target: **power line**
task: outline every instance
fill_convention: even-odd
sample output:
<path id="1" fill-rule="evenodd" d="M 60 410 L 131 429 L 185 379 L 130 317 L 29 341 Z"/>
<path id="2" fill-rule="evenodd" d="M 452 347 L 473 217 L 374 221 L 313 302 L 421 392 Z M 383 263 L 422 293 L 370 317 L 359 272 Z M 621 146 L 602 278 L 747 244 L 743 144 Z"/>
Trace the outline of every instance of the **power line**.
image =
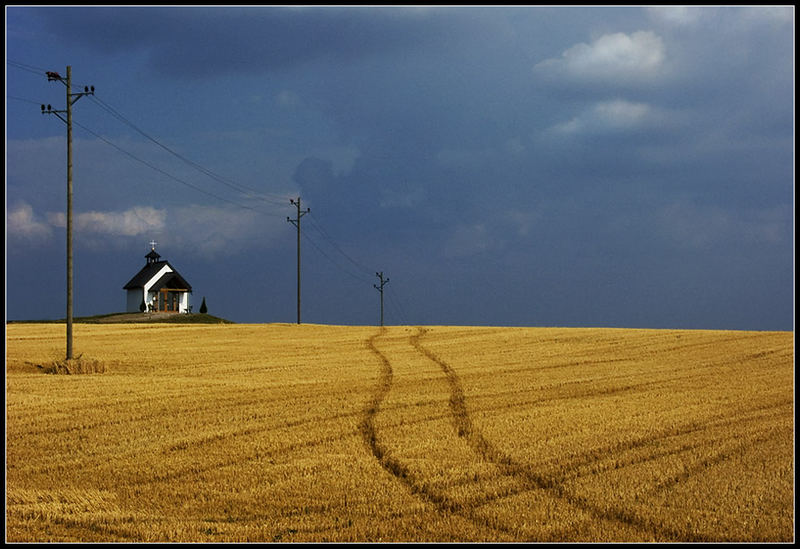
<path id="1" fill-rule="evenodd" d="M 369 269 L 346 253 L 342 249 L 325 229 L 320 225 L 316 216 L 310 218 L 312 227 L 342 256 L 350 263 L 358 268 L 358 274 L 356 274 L 332 258 L 321 249 L 310 237 L 306 231 L 303 235 L 309 242 L 316 249 L 332 263 L 338 268 L 354 279 L 360 282 L 368 282 L 369 279 L 361 275 L 360 272 L 368 272 Z M 386 295 L 389 305 L 399 319 L 401 324 L 408 324 L 407 316 L 398 296 L 395 291 L 391 289 Z"/>
<path id="2" fill-rule="evenodd" d="M 172 149 L 144 131 L 107 102 L 96 96 L 91 97 L 94 103 L 121 122 L 133 129 L 141 135 L 172 155 L 214 180 L 224 184 L 244 195 L 248 199 L 254 199 L 281 206 L 285 203 L 286 197 L 273 193 L 264 192 L 236 182 L 218 174 Z M 41 76 L 47 74 L 47 69 L 30 65 L 7 59 L 7 65 Z M 23 101 L 30 101 L 22 98 L 14 98 Z"/>
<path id="3" fill-rule="evenodd" d="M 399 296 L 396 296 L 396 292 L 390 287 L 387 293 L 388 300 L 393 309 L 396 309 L 400 320 L 401 324 L 408 325 L 408 318 L 403 307 L 399 300 Z"/>
<path id="4" fill-rule="evenodd" d="M 249 200 L 260 200 L 275 205 L 282 205 L 286 202 L 284 197 L 271 193 L 265 193 L 238 183 L 215 173 L 207 168 L 182 155 L 159 141 L 140 128 L 107 102 L 95 96 L 91 96 L 93 102 L 108 113 L 172 155 L 214 180 L 224 184 L 242 194 Z M 86 131 L 130 157 L 180 183 L 214 198 L 249 210 L 267 213 L 257 209 L 242 205 L 196 186 L 172 175 L 154 165 L 135 156 L 84 126 L 76 123 Z M 43 68 L 14 61 L 8 60 L 7 64 L 18 69 L 27 71 L 40 76 L 49 72 Z M 41 104 L 19 97 L 13 98 L 34 104 Z M 266 214 L 276 216 L 280 214 Z"/>
<path id="5" fill-rule="evenodd" d="M 369 282 L 370 280 L 360 275 L 355 273 L 342 265 L 325 252 L 309 235 L 308 231 L 302 232 L 302 237 L 304 238 L 323 256 L 336 267 L 355 280 L 362 282 Z"/>
<path id="6" fill-rule="evenodd" d="M 12 99 L 32 104 L 37 105 L 41 105 L 42 101 L 35 101 L 28 99 L 14 96 L 6 95 L 7 100 L 8 99 Z"/>
<path id="7" fill-rule="evenodd" d="M 47 69 L 36 67 L 7 59 L 6 64 L 24 71 L 30 72 L 39 76 L 46 75 Z"/>
<path id="8" fill-rule="evenodd" d="M 230 187 L 245 195 L 250 199 L 255 198 L 278 205 L 278 202 L 267 197 L 264 193 L 251 189 L 247 191 L 243 190 L 248 188 L 231 182 L 174 151 L 157 140 L 139 128 L 110 105 L 92 94 L 90 98 L 104 110 L 171 154 L 216 180 L 224 183 Z M 267 215 L 278 217 L 278 213 L 269 213 L 249 206 L 243 205 L 203 189 L 175 176 L 127 151 L 84 125 L 74 121 L 73 124 L 118 150 L 118 151 L 177 182 L 204 194 L 239 207 Z M 8 65 L 40 76 L 47 75 L 49 71 L 41 68 L 13 61 L 7 61 Z M 13 99 L 33 104 L 42 104 L 22 97 L 8 96 Z M 49 111 L 58 116 L 59 111 Z"/>
<path id="9" fill-rule="evenodd" d="M 93 99 L 97 105 L 117 119 L 133 129 L 144 137 L 172 155 L 211 178 L 243 194 L 248 198 L 261 200 L 276 205 L 281 205 L 285 204 L 285 198 L 277 195 L 269 196 L 272 193 L 265 193 L 233 181 L 218 174 L 177 152 L 171 148 L 165 145 L 141 129 L 124 116 L 116 109 L 101 99 L 94 97 Z"/>
<path id="10" fill-rule="evenodd" d="M 348 254 L 343 251 L 341 247 L 337 244 L 327 231 L 321 226 L 315 218 L 311 218 L 312 225 L 333 248 L 353 265 L 365 273 L 371 272 L 371 269 L 370 269 L 354 259 Z"/>
<path id="11" fill-rule="evenodd" d="M 90 134 L 96 137 L 132 159 L 156 171 L 177 182 L 213 198 L 226 202 L 238 207 L 271 216 L 279 217 L 279 214 L 271 213 L 238 203 L 208 191 L 177 177 L 147 161 L 140 158 L 124 149 L 80 123 L 73 122 L 74 125 L 78 126 Z"/>
<path id="12" fill-rule="evenodd" d="M 307 231 L 302 234 L 314 248 L 334 265 L 354 279 L 360 282 L 364 282 L 368 281 L 365 277 L 350 270 L 325 253 L 311 238 Z M 398 296 L 395 291 L 391 290 L 385 294 L 391 310 L 395 313 L 401 324 L 408 324 L 407 316 Z M 342 250 L 324 229 L 316 222 L 316 217 L 311 217 L 312 225 L 325 239 L 330 244 L 342 255 L 352 263 L 362 270 L 367 270 L 362 264 L 356 261 Z M 383 294 L 382 297 L 382 308 L 383 310 Z"/>

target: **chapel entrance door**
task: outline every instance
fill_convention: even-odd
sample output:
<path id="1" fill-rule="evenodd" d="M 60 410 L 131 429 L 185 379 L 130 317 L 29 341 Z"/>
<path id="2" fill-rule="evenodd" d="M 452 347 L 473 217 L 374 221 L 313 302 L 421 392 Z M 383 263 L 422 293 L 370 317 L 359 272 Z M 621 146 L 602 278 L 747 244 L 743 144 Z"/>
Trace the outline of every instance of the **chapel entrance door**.
<path id="1" fill-rule="evenodd" d="M 171 291 L 166 288 L 162 288 L 158 294 L 157 310 L 160 312 L 171 312 L 176 313 L 180 311 L 181 296 L 183 292 L 179 291 Z"/>

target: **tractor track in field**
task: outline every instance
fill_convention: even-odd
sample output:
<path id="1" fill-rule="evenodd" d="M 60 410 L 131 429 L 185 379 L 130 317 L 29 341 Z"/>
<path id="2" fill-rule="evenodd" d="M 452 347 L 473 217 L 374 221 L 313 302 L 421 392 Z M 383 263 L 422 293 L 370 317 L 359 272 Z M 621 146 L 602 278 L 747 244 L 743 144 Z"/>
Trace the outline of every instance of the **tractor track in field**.
<path id="1" fill-rule="evenodd" d="M 586 498 L 573 493 L 563 486 L 564 476 L 548 476 L 534 469 L 528 464 L 518 462 L 491 444 L 473 424 L 466 407 L 466 402 L 460 380 L 452 366 L 421 344 L 420 340 L 428 331 L 419 327 L 418 333 L 410 337 L 409 341 L 415 349 L 440 366 L 449 382 L 451 394 L 449 402 L 453 417 L 455 429 L 459 437 L 463 438 L 480 458 L 499 466 L 504 473 L 520 480 L 519 489 L 512 492 L 519 493 L 538 489 L 600 519 L 619 523 L 667 540 L 700 542 L 713 540 L 699 533 L 690 534 L 672 529 L 639 516 L 631 509 L 612 505 L 602 507 Z M 708 465 L 721 462 L 739 453 L 751 444 L 749 440 L 726 452 L 720 452 L 716 456 L 691 467 L 678 478 L 669 480 L 668 484 L 686 479 L 690 475 L 703 471 Z"/>
<path id="2" fill-rule="evenodd" d="M 446 495 L 443 490 L 435 490 L 401 461 L 390 455 L 382 444 L 374 423 L 375 416 L 379 413 L 382 402 L 391 389 L 394 375 L 390 359 L 376 347 L 375 341 L 388 332 L 384 329 L 370 337 L 366 342 L 369 349 L 381 362 L 381 375 L 372 400 L 366 407 L 361 426 L 362 436 L 381 466 L 400 481 L 417 497 L 432 504 L 442 512 L 459 514 L 479 526 L 488 527 L 516 538 L 522 534 L 518 528 L 476 512 L 482 506 L 503 498 L 535 490 L 539 490 L 601 520 L 617 523 L 643 532 L 652 537 L 665 540 L 700 542 L 714 540 L 707 536 L 674 529 L 640 516 L 632 509 L 607 503 L 600 505 L 567 489 L 563 482 L 588 473 L 568 473 L 563 469 L 558 473 L 545 474 L 499 450 L 474 426 L 466 405 L 466 400 L 460 379 L 451 365 L 422 345 L 421 341 L 428 329 L 420 328 L 408 338 L 408 343 L 414 350 L 439 366 L 446 377 L 450 393 L 448 404 L 455 432 L 480 460 L 495 465 L 498 469 L 498 476 L 511 478 L 515 484 L 497 493 L 479 493 L 465 502 L 456 501 Z M 667 480 L 664 486 L 655 487 L 662 489 L 703 471 L 710 466 L 730 458 L 745 450 L 752 441 L 746 441 L 689 467 L 677 478 Z M 607 456 L 603 453 L 592 452 L 581 457 L 573 465 L 588 467 Z M 686 433 L 682 432 L 665 432 L 633 442 L 633 447 L 645 446 L 657 440 Z M 677 453 L 694 448 L 692 444 L 665 453 Z M 627 460 L 624 466 L 647 460 L 647 457 Z M 589 474 L 602 473 L 610 467 L 601 465 Z M 549 541 L 564 541 L 551 533 Z M 464 483 L 480 486 L 478 479 Z M 696 426 L 687 431 L 706 427 Z"/>
<path id="3" fill-rule="evenodd" d="M 380 409 L 382 402 L 390 390 L 393 382 L 393 371 L 390 361 L 375 345 L 375 340 L 386 333 L 386 329 L 382 328 L 380 332 L 370 337 L 366 343 L 371 352 L 377 356 L 381 364 L 380 378 L 375 392 L 372 399 L 366 406 L 360 428 L 362 436 L 373 455 L 382 467 L 404 485 L 415 496 L 431 504 L 443 513 L 455 513 L 480 526 L 489 527 L 512 537 L 517 538 L 516 530 L 484 517 L 479 517 L 474 514 L 472 507 L 468 508 L 462 504 L 444 495 L 433 490 L 421 481 L 408 467 L 391 455 L 380 441 L 374 423 L 375 417 Z"/>

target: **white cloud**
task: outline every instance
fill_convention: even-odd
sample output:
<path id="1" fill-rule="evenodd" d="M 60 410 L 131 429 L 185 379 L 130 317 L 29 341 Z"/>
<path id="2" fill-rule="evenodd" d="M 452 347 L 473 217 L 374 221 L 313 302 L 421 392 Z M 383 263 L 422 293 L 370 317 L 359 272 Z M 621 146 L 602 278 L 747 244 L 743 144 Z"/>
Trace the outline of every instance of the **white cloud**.
<path id="1" fill-rule="evenodd" d="M 97 248 L 116 247 L 115 239 L 121 241 L 130 238 L 155 239 L 165 245 L 183 247 L 208 257 L 221 254 L 236 253 L 247 247 L 270 242 L 270 235 L 284 229 L 283 225 L 270 220 L 284 221 L 286 216 L 269 218 L 265 222 L 263 213 L 230 206 L 213 206 L 189 205 L 167 209 L 158 209 L 147 206 L 137 206 L 124 211 L 90 211 L 75 214 L 74 221 L 76 244 Z M 9 232 L 29 239 L 49 237 L 53 227 L 64 228 L 66 224 L 66 215 L 62 212 L 47 212 L 46 221 L 38 219 L 29 205 L 23 204 L 8 214 Z"/>
<path id="2" fill-rule="evenodd" d="M 671 25 L 680 26 L 684 26 L 691 25 L 699 21 L 703 17 L 705 8 L 694 6 L 660 6 L 656 7 L 649 7 L 647 10 L 652 19 Z"/>
<path id="3" fill-rule="evenodd" d="M 560 58 L 549 59 L 537 64 L 533 69 L 560 76 L 584 80 L 615 82 L 644 81 L 657 76 L 665 61 L 665 48 L 662 39 L 652 31 L 639 31 L 631 34 L 617 33 L 603 35 L 590 44 L 582 43 L 577 44 L 564 51 Z"/>
<path id="4" fill-rule="evenodd" d="M 612 100 L 597 103 L 577 116 L 552 128 L 555 133 L 564 135 L 605 133 L 625 131 L 639 128 L 657 121 L 659 117 L 656 111 L 647 104 L 622 100 Z"/>
<path id="5" fill-rule="evenodd" d="M 647 8 L 647 13 L 656 24 L 660 24 L 672 29 L 695 29 L 700 25 L 713 26 L 717 34 L 721 29 L 726 29 L 730 32 L 748 32 L 756 26 L 763 26 L 775 28 L 794 23 L 794 6 L 660 6 Z"/>
<path id="6" fill-rule="evenodd" d="M 7 212 L 7 217 L 6 221 L 8 236 L 17 237 L 27 240 L 39 241 L 46 240 L 52 235 L 52 227 L 45 221 L 41 220 L 34 214 L 33 209 L 28 203 L 21 203 L 13 209 Z"/>
<path id="7" fill-rule="evenodd" d="M 114 235 L 127 236 L 136 236 L 143 235 L 164 229 L 167 214 L 166 210 L 160 210 L 150 207 L 135 207 L 122 212 L 90 212 L 78 215 L 77 230 L 87 230 Z"/>
<path id="8" fill-rule="evenodd" d="M 278 237 L 283 237 L 286 230 L 286 210 L 276 206 L 273 213 L 266 204 L 257 211 L 233 206 L 188 205 L 159 210 L 148 206 L 137 206 L 124 211 L 95 211 L 76 213 L 74 218 L 75 240 L 76 245 L 99 249 L 114 248 L 125 245 L 132 238 L 140 238 L 143 244 L 154 238 L 161 244 L 173 249 L 182 248 L 205 257 L 236 254 L 245 249 L 273 245 Z M 50 236 L 54 227 L 66 228 L 66 215 L 62 212 L 49 212 L 45 215 L 46 221 L 38 219 L 29 205 L 23 204 L 7 214 L 9 233 L 30 239 L 43 239 Z"/>
<path id="9" fill-rule="evenodd" d="M 239 253 L 244 249 L 275 245 L 276 241 L 284 236 L 287 229 L 286 212 L 267 217 L 261 211 L 249 210 L 233 206 L 218 206 L 188 205 L 171 210 L 163 239 L 172 246 L 182 247 L 205 257 L 228 256 Z"/>
<path id="10" fill-rule="evenodd" d="M 111 211 L 107 212 L 93 211 L 75 214 L 74 225 L 76 232 L 89 236 L 93 235 L 116 236 L 136 236 L 156 233 L 161 231 L 165 228 L 167 214 L 166 210 L 161 210 L 150 207 L 134 207 L 124 211 Z M 51 212 L 46 215 L 51 225 L 62 228 L 66 226 L 66 215 L 61 212 L 55 213 Z"/>

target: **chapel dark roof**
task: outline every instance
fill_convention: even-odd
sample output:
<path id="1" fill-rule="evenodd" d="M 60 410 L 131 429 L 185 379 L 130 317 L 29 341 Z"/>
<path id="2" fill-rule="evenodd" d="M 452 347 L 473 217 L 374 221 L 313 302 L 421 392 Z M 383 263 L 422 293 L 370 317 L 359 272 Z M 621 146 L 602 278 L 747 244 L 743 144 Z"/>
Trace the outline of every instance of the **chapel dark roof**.
<path id="1" fill-rule="evenodd" d="M 148 262 L 122 289 L 142 288 L 146 282 L 153 278 L 163 267 L 168 262 L 164 261 L 158 261 L 154 262 Z"/>
<path id="2" fill-rule="evenodd" d="M 191 287 L 182 276 L 178 273 L 176 269 L 165 260 L 160 260 L 160 256 L 153 247 L 145 257 L 148 263 L 122 288 L 126 290 L 138 288 L 143 288 L 145 284 L 149 281 L 166 265 L 171 269 L 171 272 L 165 273 L 155 284 L 151 289 L 156 291 L 164 287 L 176 289 L 185 289 L 191 292 Z"/>
<path id="3" fill-rule="evenodd" d="M 185 279 L 166 261 L 157 261 L 146 265 L 122 288 L 125 289 L 143 288 L 145 284 L 153 278 L 165 265 L 169 266 L 172 271 L 164 274 L 150 290 L 156 291 L 164 287 L 179 289 L 185 289 L 191 291 L 191 287 Z"/>
<path id="4" fill-rule="evenodd" d="M 183 289 L 191 291 L 191 287 L 180 274 L 173 270 L 174 271 L 166 273 L 156 281 L 150 289 L 150 291 L 157 291 L 164 287 L 172 289 Z"/>

